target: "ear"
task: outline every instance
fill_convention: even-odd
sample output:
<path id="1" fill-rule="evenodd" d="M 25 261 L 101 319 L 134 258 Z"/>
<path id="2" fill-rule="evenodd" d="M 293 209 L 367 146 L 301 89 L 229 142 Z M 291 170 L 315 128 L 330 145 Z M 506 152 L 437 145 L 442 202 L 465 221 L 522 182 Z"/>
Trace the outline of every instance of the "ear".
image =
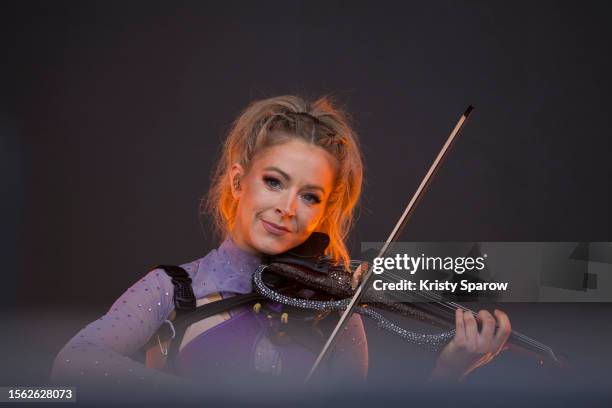
<path id="1" fill-rule="evenodd" d="M 239 199 L 242 193 L 242 179 L 245 173 L 243 167 L 238 163 L 234 163 L 231 167 L 228 175 L 230 180 L 229 180 L 232 193 L 234 199 Z"/>

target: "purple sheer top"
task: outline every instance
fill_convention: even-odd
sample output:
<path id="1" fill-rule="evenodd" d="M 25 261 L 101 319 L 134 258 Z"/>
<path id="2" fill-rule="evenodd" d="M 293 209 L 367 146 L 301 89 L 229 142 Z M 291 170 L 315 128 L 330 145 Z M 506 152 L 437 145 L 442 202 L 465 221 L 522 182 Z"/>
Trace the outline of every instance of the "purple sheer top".
<path id="1" fill-rule="evenodd" d="M 65 383 L 107 382 L 114 384 L 128 383 L 169 384 L 180 382 L 180 378 L 147 367 L 129 357 L 139 350 L 151 337 L 170 315 L 174 308 L 173 299 L 174 286 L 163 270 L 156 269 L 151 271 L 121 295 L 104 315 L 81 330 L 64 346 L 55 359 L 51 375 L 53 381 Z M 291 372 L 300 371 L 315 356 L 296 345 L 291 345 L 280 350 L 261 337 L 261 320 L 248 311 L 243 310 L 232 314 L 232 318 L 202 334 L 181 350 L 178 358 L 180 370 L 179 374 L 195 378 L 199 369 L 204 376 L 215 370 L 214 364 L 209 364 L 204 352 L 216 348 L 215 359 L 248 359 L 265 372 L 274 374 L 278 358 L 282 355 L 287 362 L 294 361 Z M 193 290 L 197 299 L 220 292 L 224 297 L 252 292 L 252 274 L 260 262 L 259 258 L 240 249 L 228 238 L 220 246 L 201 259 L 182 265 L 192 279 Z M 367 343 L 363 326 L 360 316 L 354 315 L 347 326 L 345 333 L 340 337 L 330 365 L 333 374 L 341 378 L 364 378 L 367 372 Z M 257 341 L 245 341 L 249 336 Z"/>

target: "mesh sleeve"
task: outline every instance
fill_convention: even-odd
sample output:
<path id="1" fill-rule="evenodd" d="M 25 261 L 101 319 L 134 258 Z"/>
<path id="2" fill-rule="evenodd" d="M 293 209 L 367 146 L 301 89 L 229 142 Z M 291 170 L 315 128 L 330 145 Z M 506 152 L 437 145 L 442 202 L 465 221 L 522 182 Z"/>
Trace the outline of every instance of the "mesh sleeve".
<path id="1" fill-rule="evenodd" d="M 354 313 L 350 318 L 339 337 L 334 351 L 330 357 L 330 372 L 333 378 L 342 381 L 365 381 L 367 377 L 368 367 L 368 347 L 367 340 L 362 318 L 359 314 Z"/>
<path id="2" fill-rule="evenodd" d="M 107 313 L 78 332 L 61 350 L 55 359 L 50 378 L 54 382 L 102 385 L 104 383 L 118 384 L 125 383 L 144 383 L 152 384 L 179 382 L 179 378 L 151 369 L 129 357 L 145 344 L 167 318 L 174 308 L 173 299 L 173 286 L 168 276 L 161 269 L 155 269 L 133 285 L 115 301 Z"/>

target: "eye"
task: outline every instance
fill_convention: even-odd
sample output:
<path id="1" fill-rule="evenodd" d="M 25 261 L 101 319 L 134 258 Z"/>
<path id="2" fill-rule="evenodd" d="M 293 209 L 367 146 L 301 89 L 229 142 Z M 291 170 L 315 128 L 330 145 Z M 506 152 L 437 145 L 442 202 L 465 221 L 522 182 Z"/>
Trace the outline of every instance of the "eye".
<path id="1" fill-rule="evenodd" d="M 271 176 L 264 176 L 263 179 L 264 183 L 274 190 L 278 190 L 282 187 L 282 183 L 281 182 L 278 178 Z"/>
<path id="2" fill-rule="evenodd" d="M 302 197 L 307 203 L 312 204 L 319 204 L 321 201 L 320 197 L 318 195 L 311 193 L 307 193 L 303 195 L 302 196 Z"/>

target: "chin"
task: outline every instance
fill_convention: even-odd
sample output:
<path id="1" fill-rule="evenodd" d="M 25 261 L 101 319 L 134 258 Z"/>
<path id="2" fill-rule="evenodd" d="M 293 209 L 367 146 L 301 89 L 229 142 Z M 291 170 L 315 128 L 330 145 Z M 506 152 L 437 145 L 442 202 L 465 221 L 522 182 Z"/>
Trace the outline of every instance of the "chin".
<path id="1" fill-rule="evenodd" d="M 261 242 L 261 241 L 257 243 L 256 248 L 259 252 L 265 255 L 277 255 L 282 253 L 289 249 L 289 247 L 280 243 L 268 242 Z"/>
<path id="2" fill-rule="evenodd" d="M 261 236 L 256 238 L 253 243 L 253 247 L 259 252 L 265 255 L 277 255 L 286 251 L 297 245 L 293 245 L 285 239 L 277 239 L 273 237 L 267 236 Z"/>

